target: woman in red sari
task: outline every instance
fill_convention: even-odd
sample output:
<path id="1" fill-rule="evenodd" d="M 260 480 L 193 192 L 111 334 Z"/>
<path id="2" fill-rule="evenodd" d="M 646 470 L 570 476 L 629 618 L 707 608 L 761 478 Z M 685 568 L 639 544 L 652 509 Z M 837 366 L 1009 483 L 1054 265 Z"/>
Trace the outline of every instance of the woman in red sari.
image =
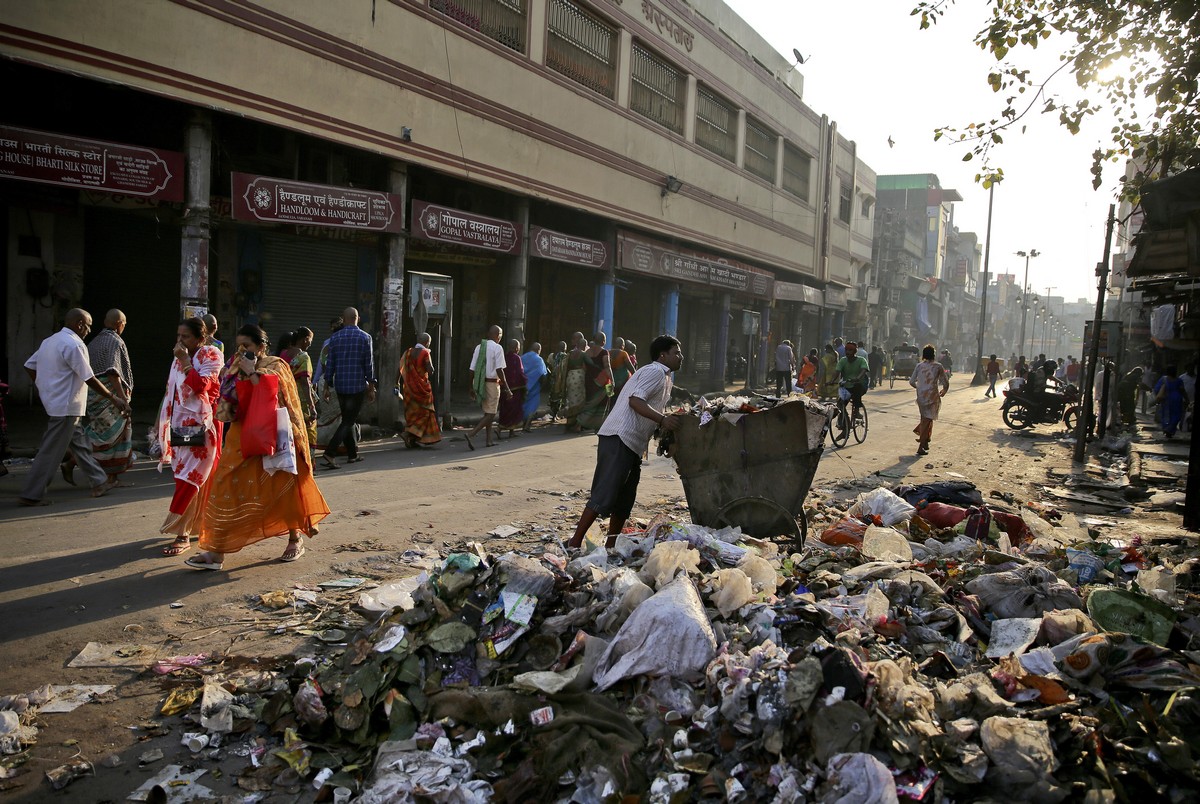
<path id="1" fill-rule="evenodd" d="M 403 397 L 405 421 L 404 440 L 409 449 L 435 444 L 441 441 L 440 429 L 434 402 L 434 392 L 430 379 L 434 369 L 432 364 L 430 347 L 431 337 L 426 333 L 420 333 L 416 344 L 405 352 L 399 364 L 396 385 Z"/>
<path id="2" fill-rule="evenodd" d="M 190 318 L 179 323 L 166 394 L 161 405 L 156 427 L 156 436 L 161 447 L 159 470 L 169 463 L 175 478 L 175 492 L 160 532 L 175 535 L 174 541 L 162 550 L 165 556 L 174 556 L 189 550 L 192 536 L 199 536 L 201 515 L 207 501 L 210 477 L 221 453 L 220 429 L 214 411 L 219 396 L 222 354 L 215 346 L 204 345 L 205 331 L 201 318 Z M 203 442 L 193 446 L 180 444 L 188 435 Z M 176 443 L 172 445 L 174 431 Z"/>
<path id="3" fill-rule="evenodd" d="M 512 393 L 500 401 L 497 430 L 508 430 L 510 440 L 515 435 L 515 431 L 524 425 L 524 403 L 526 378 L 521 357 L 521 342 L 515 339 L 510 341 L 509 348 L 505 356 L 506 360 L 505 376 L 508 387 Z"/>

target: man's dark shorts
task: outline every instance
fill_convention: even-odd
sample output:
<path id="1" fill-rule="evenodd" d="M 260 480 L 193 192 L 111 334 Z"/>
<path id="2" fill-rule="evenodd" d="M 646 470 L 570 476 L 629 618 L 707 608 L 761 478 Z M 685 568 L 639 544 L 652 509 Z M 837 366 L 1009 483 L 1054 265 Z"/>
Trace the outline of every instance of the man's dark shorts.
<path id="1" fill-rule="evenodd" d="M 591 488 L 591 494 L 587 506 L 602 516 L 628 517 L 632 511 L 640 478 L 641 456 L 631 451 L 617 435 L 603 435 L 598 438 L 597 461 Z"/>

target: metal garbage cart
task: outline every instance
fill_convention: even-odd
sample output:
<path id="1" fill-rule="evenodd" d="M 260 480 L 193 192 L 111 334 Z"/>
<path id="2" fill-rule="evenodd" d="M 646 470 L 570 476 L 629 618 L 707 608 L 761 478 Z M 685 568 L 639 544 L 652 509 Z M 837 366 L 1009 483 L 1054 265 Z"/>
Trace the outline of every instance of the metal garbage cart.
<path id="1" fill-rule="evenodd" d="M 738 526 L 746 533 L 757 538 L 794 537 L 797 549 L 802 546 L 808 532 L 802 506 L 817 470 L 829 421 L 825 407 L 808 400 L 793 399 L 756 413 L 719 415 L 701 426 L 699 416 L 688 416 L 674 435 L 674 442 L 668 453 L 677 463 L 693 523 L 713 528 Z"/>

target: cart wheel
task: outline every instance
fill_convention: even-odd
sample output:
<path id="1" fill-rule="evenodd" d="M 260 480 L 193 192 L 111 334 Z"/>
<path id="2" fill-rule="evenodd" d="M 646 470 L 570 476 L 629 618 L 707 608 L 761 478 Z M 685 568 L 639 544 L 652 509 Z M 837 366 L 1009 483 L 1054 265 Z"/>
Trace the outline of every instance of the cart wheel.
<path id="1" fill-rule="evenodd" d="M 733 500 L 722 507 L 716 514 L 717 525 L 738 526 L 749 533 L 750 529 L 741 523 L 747 519 L 734 516 L 739 510 L 754 509 L 762 509 L 770 513 L 771 519 L 764 517 L 761 521 L 766 521 L 768 525 L 761 527 L 753 527 L 754 535 L 771 531 L 770 526 L 777 524 L 782 528 L 771 535 L 785 534 L 793 537 L 797 545 L 802 548 L 807 534 L 807 520 L 801 515 L 802 525 L 797 523 L 797 517 L 777 502 L 764 497 L 744 497 Z M 755 516 L 751 514 L 749 520 L 754 522 Z"/>

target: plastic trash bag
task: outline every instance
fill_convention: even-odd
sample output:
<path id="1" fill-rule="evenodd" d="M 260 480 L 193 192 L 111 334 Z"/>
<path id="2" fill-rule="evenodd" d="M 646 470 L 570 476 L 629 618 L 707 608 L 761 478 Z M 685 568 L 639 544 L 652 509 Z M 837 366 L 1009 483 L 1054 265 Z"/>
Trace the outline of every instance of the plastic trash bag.
<path id="1" fill-rule="evenodd" d="M 983 505 L 982 495 L 970 481 L 939 481 L 919 485 L 900 485 L 895 490 L 896 494 L 920 510 L 925 504 L 937 502 L 966 507 Z"/>
<path id="2" fill-rule="evenodd" d="M 898 797 L 893 777 L 888 768 L 871 754 L 863 753 L 837 754 L 831 758 L 828 767 L 828 778 L 819 799 L 822 804 L 898 804 Z"/>
<path id="3" fill-rule="evenodd" d="M 874 560 L 908 562 L 913 560 L 913 552 L 906 539 L 897 531 L 889 527 L 880 527 L 872 525 L 867 527 L 862 544 L 862 552 L 864 556 Z"/>
<path id="4" fill-rule="evenodd" d="M 653 590 L 641 580 L 633 570 L 624 568 L 617 572 L 612 582 L 613 597 L 611 603 L 596 619 L 596 627 L 606 633 L 611 632 L 620 627 L 637 608 L 654 594 Z"/>
<path id="5" fill-rule="evenodd" d="M 700 557 L 699 553 L 691 549 L 687 541 L 666 541 L 657 544 L 651 552 L 640 574 L 641 580 L 659 590 L 671 582 L 681 569 L 688 573 L 697 573 Z"/>
<path id="6" fill-rule="evenodd" d="M 939 502 L 932 502 L 916 511 L 916 515 L 935 527 L 940 528 L 953 528 L 967 517 L 967 508 Z"/>
<path id="7" fill-rule="evenodd" d="M 890 526 L 902 521 L 908 520 L 916 511 L 915 507 L 886 488 L 879 487 L 873 490 L 860 494 L 847 513 L 852 516 L 878 516 L 883 525 Z"/>
<path id="8" fill-rule="evenodd" d="M 686 577 L 676 578 L 639 606 L 619 630 L 601 657 L 592 676 L 599 692 L 626 678 L 637 675 L 668 676 L 689 679 L 699 677 L 716 653 L 717 643 L 700 598 L 691 580 Z"/>
<path id="9" fill-rule="evenodd" d="M 416 605 L 412 595 L 415 590 L 425 585 L 429 579 L 428 573 L 424 572 L 410 577 L 385 583 L 360 593 L 358 597 L 358 607 L 372 616 L 398 608 L 408 611 Z"/>
<path id="10" fill-rule="evenodd" d="M 867 524 L 853 517 L 846 517 L 826 528 L 820 535 L 820 541 L 825 544 L 834 546 L 847 545 L 860 547 L 867 528 Z"/>
<path id="11" fill-rule="evenodd" d="M 728 619 L 731 614 L 755 599 L 751 580 L 741 569 L 735 568 L 721 569 L 712 575 L 712 582 L 713 592 L 711 600 L 723 617 Z"/>
<path id="12" fill-rule="evenodd" d="M 773 595 L 777 589 L 778 581 L 778 575 L 770 562 L 756 555 L 749 553 L 738 563 L 737 568 L 744 572 L 751 581 L 755 594 L 764 595 Z"/>
<path id="13" fill-rule="evenodd" d="M 979 597 L 984 609 L 995 614 L 997 619 L 1025 618 L 1039 617 L 1046 612 L 1061 609 L 1082 609 L 1083 603 L 1073 589 L 1044 567 L 1037 565 L 1029 565 L 1013 570 L 979 576 L 966 584 L 968 591 Z"/>

